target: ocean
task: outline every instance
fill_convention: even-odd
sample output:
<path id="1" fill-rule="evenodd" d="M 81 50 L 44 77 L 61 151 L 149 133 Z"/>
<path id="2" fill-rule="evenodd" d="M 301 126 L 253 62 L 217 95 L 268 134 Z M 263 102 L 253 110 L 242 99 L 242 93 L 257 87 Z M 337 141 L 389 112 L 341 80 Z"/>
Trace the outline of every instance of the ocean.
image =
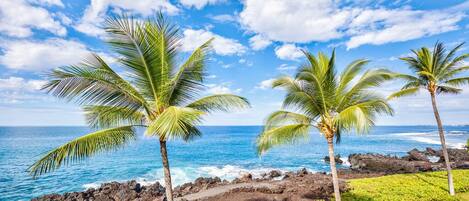
<path id="1" fill-rule="evenodd" d="M 82 162 L 64 167 L 55 172 L 32 179 L 25 170 L 44 153 L 53 148 L 90 131 L 87 127 L 0 127 L 0 201 L 21 200 L 27 200 L 45 194 L 84 190 L 91 187 L 97 187 L 101 183 L 112 181 L 124 181 L 134 179 L 144 184 L 162 180 L 163 174 L 159 152 L 159 145 L 156 139 L 143 137 L 143 130 L 139 130 L 139 139 L 122 149 L 107 153 L 100 154 Z M 272 169 L 277 169 L 285 171 L 306 168 L 312 171 L 329 171 L 329 165 L 322 160 L 327 154 L 327 147 L 325 139 L 317 131 L 312 131 L 310 140 L 306 142 L 278 147 L 273 149 L 261 157 L 257 156 L 255 150 L 255 139 L 261 130 L 261 126 L 207 126 L 201 128 L 203 136 L 188 143 L 181 141 L 168 141 L 169 158 L 174 185 L 192 181 L 198 177 L 212 177 L 216 176 L 230 180 L 246 172 L 250 172 L 257 176 Z M 341 143 L 335 146 L 335 152 L 345 160 L 350 153 L 378 153 L 402 156 L 408 151 L 414 148 L 423 149 L 427 147 L 440 148 L 438 135 L 435 127 L 429 126 L 378 126 L 365 135 L 344 134 Z M 469 126 L 446 126 L 448 147 L 463 147 L 469 136 Z M 338 167 L 348 167 L 346 163 Z"/>

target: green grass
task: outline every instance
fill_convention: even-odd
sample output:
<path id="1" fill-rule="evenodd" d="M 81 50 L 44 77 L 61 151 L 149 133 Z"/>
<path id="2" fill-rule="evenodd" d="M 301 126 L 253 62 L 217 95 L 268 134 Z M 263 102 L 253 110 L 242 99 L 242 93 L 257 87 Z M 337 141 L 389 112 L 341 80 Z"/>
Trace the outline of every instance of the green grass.
<path id="1" fill-rule="evenodd" d="M 446 174 L 444 171 L 438 172 L 421 173 L 413 174 L 404 174 L 394 175 L 372 178 L 358 179 L 350 180 L 349 183 L 353 190 L 343 194 L 343 200 L 348 201 L 399 201 L 403 200 L 410 201 L 462 201 L 464 200 L 469 201 L 469 170 L 453 170 L 453 174 L 456 196 L 450 196 L 448 193 Z"/>

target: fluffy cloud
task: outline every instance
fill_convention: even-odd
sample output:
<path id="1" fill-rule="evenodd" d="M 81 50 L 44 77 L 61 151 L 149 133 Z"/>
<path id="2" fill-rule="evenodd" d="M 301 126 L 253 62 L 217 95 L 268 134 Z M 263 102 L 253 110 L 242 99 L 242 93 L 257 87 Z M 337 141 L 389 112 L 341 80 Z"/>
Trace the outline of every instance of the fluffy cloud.
<path id="1" fill-rule="evenodd" d="M 280 59 L 287 60 L 296 60 L 304 55 L 303 54 L 301 50 L 301 49 L 293 44 L 285 44 L 281 46 L 276 48 L 275 51 L 276 56 Z"/>
<path id="2" fill-rule="evenodd" d="M 271 79 L 269 79 L 261 81 L 256 87 L 256 88 L 261 89 L 270 89 L 272 86 L 272 84 L 275 79 L 273 78 Z"/>
<path id="3" fill-rule="evenodd" d="M 230 88 L 231 83 L 224 83 L 220 84 L 207 84 L 208 89 L 207 92 L 209 94 L 237 94 L 241 92 L 242 90 L 241 88 L 233 89 Z"/>
<path id="4" fill-rule="evenodd" d="M 75 28 L 77 30 L 91 36 L 104 36 L 104 30 L 100 27 L 104 20 L 107 12 L 111 7 L 113 10 L 113 12 L 128 11 L 145 16 L 152 14 L 157 11 L 161 11 L 169 14 L 175 14 L 180 11 L 176 6 L 172 5 L 169 1 L 153 0 L 140 0 L 136 1 L 118 0 L 91 0 L 91 4 L 87 7 L 84 14 Z"/>
<path id="5" fill-rule="evenodd" d="M 339 30 L 347 21 L 353 11 L 347 10 L 343 12 L 337 9 L 332 0 L 319 0 L 315 1 L 307 0 L 289 1 L 267 0 L 262 1 L 252 0 L 246 0 L 244 3 L 244 8 L 240 15 L 240 22 L 249 30 L 262 34 L 272 40 L 288 42 L 298 42 L 325 41 L 336 38 L 341 37 L 342 33 Z M 275 15 L 275 20 L 271 19 Z"/>
<path id="6" fill-rule="evenodd" d="M 25 80 L 24 78 L 20 77 L 16 77 L 12 76 L 12 77 L 1 79 L 0 77 L 0 89 L 3 90 L 39 90 L 46 82 L 47 81 L 41 80 Z"/>
<path id="7" fill-rule="evenodd" d="M 180 3 L 184 6 L 189 8 L 193 7 L 197 9 L 201 9 L 207 5 L 211 5 L 219 3 L 225 1 L 223 0 L 180 0 Z"/>
<path id="8" fill-rule="evenodd" d="M 216 54 L 223 55 L 244 54 L 247 48 L 241 44 L 236 40 L 223 37 L 219 35 L 213 33 L 207 30 L 201 30 L 187 29 L 183 31 L 182 46 L 182 51 L 192 51 L 213 37 L 212 47 Z"/>
<path id="9" fill-rule="evenodd" d="M 262 1 L 252 0 L 245 0 L 244 8 L 240 15 L 240 22 L 247 30 L 264 36 L 269 40 L 285 42 L 306 43 L 314 41 L 326 41 L 345 38 L 347 48 L 354 48 L 366 44 L 382 44 L 391 42 L 404 41 L 437 34 L 457 29 L 459 23 L 465 15 L 460 11 L 467 7 L 466 3 L 447 9 L 426 11 L 414 10 L 407 8 L 397 8 L 393 9 L 385 8 L 369 8 L 357 7 L 353 4 L 343 5 L 336 1 L 330 0 L 321 0 L 313 1 L 307 0 L 289 1 L 267 0 Z M 276 20 L 272 20 L 272 16 L 276 16 Z"/>
<path id="10" fill-rule="evenodd" d="M 212 19 L 218 22 L 223 22 L 221 23 L 228 22 L 235 22 L 237 21 L 237 17 L 233 15 L 225 14 L 220 14 L 222 15 L 208 16 Z"/>
<path id="11" fill-rule="evenodd" d="M 386 43 L 404 41 L 437 34 L 458 29 L 457 23 L 463 18 L 463 14 L 452 14 L 440 11 L 429 12 L 408 10 L 395 10 L 380 9 L 376 10 L 366 10 L 361 12 L 351 23 L 348 32 L 352 36 L 346 44 L 347 48 L 354 48 L 366 44 L 371 44 L 378 45 Z"/>
<path id="12" fill-rule="evenodd" d="M 33 71 L 38 71 L 77 63 L 87 56 L 89 52 L 85 45 L 76 41 L 71 41 L 60 39 L 51 39 L 39 42 L 27 40 L 22 40 L 2 43 L 1 46 L 3 49 L 3 55 L 0 55 L 0 63 L 6 67 L 12 69 L 28 70 Z"/>
<path id="13" fill-rule="evenodd" d="M 269 46 L 273 42 L 261 35 L 255 35 L 249 39 L 250 47 L 254 50 L 260 50 L 264 49 Z"/>
<path id="14" fill-rule="evenodd" d="M 47 31 L 60 36 L 65 36 L 67 32 L 65 27 L 62 26 L 59 21 L 55 20 L 49 12 L 45 9 L 40 7 L 36 7 L 29 4 L 29 3 L 22 0 L 8 1 L 2 0 L 4 1 L 0 1 L 0 32 L 6 35 L 14 37 L 27 37 L 33 35 L 32 29 L 38 29 Z"/>
<path id="15" fill-rule="evenodd" d="M 45 98 L 44 96 L 37 93 L 40 88 L 47 82 L 43 80 L 38 80 L 30 79 L 32 80 L 27 80 L 21 77 L 16 77 L 12 76 L 7 78 L 0 78 L 0 104 L 5 103 L 7 104 L 20 103 L 27 101 L 32 101 Z"/>
<path id="16" fill-rule="evenodd" d="M 64 5 L 61 0 L 29 0 L 29 2 L 34 3 L 35 3 L 48 6 L 55 6 L 64 7 Z"/>

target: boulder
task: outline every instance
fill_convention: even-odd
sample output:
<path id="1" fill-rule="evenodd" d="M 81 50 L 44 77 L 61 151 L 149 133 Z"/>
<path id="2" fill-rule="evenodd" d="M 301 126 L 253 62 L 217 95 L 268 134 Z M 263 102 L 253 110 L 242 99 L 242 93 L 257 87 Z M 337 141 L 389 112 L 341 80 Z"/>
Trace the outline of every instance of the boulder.
<path id="1" fill-rule="evenodd" d="M 429 155 L 436 156 L 437 155 L 437 151 L 431 148 L 432 147 L 427 147 L 426 149 L 426 153 Z"/>
<path id="2" fill-rule="evenodd" d="M 335 157 L 335 162 L 338 164 L 342 164 L 343 162 L 343 161 L 340 157 L 340 155 L 335 155 L 334 159 Z M 330 162 L 330 158 L 329 156 L 325 156 L 324 159 L 325 162 Z"/>
<path id="3" fill-rule="evenodd" d="M 279 171 L 277 170 L 273 170 L 269 172 L 268 175 L 269 178 L 274 178 L 279 177 L 283 174 Z"/>
<path id="4" fill-rule="evenodd" d="M 465 149 L 453 149 L 449 148 L 451 149 L 447 149 L 449 157 L 450 162 L 456 162 L 469 161 L 469 154 L 467 150 Z M 440 160 L 437 162 L 444 162 L 444 157 L 441 150 L 439 150 L 438 153 L 439 157 L 440 155 Z"/>
<path id="5" fill-rule="evenodd" d="M 432 170 L 432 164 L 427 161 L 410 161 L 400 158 L 391 156 L 387 156 L 379 154 L 353 154 L 349 156 L 349 161 L 351 164 L 351 169 L 359 171 L 379 172 L 390 173 L 410 173 L 422 171 L 428 171 Z"/>
<path id="6" fill-rule="evenodd" d="M 408 152 L 408 156 L 402 158 L 405 158 L 410 161 L 425 161 L 429 162 L 429 160 L 427 156 L 426 156 L 424 152 L 422 152 L 418 151 L 420 150 L 414 149 Z"/>
<path id="7" fill-rule="evenodd" d="M 308 174 L 308 172 L 306 168 L 303 168 L 297 171 L 297 176 L 303 176 Z"/>

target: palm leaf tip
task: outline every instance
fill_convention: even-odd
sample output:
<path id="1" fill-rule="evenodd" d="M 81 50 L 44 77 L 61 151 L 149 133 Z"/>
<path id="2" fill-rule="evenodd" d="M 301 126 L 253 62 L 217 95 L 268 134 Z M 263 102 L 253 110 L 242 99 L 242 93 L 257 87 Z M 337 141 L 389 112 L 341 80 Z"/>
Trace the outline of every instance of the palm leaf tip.
<path id="1" fill-rule="evenodd" d="M 27 171 L 35 178 L 40 175 L 53 171 L 64 165 L 75 163 L 100 152 L 117 149 L 128 142 L 136 138 L 134 130 L 131 126 L 126 126 L 120 127 L 97 131 L 75 139 L 59 147 L 50 151 L 44 156 L 29 167 Z"/>
<path id="2" fill-rule="evenodd" d="M 187 105 L 187 107 L 207 112 L 214 112 L 218 111 L 227 112 L 240 109 L 246 109 L 250 107 L 250 105 L 249 101 L 245 98 L 240 96 L 229 94 L 218 94 L 214 95 L 208 96 L 195 101 Z"/>
<path id="3" fill-rule="evenodd" d="M 196 136 L 198 136 L 202 133 L 195 127 L 202 121 L 202 116 L 206 113 L 203 111 L 187 107 L 170 106 L 154 120 L 148 127 L 145 134 L 148 136 L 158 136 L 161 140 L 165 141 L 169 139 L 173 139 L 180 138 L 187 140 L 191 139 Z"/>
<path id="4" fill-rule="evenodd" d="M 297 142 L 301 139 L 306 139 L 309 137 L 309 133 L 310 125 L 308 124 L 299 123 L 295 124 L 283 125 L 266 130 L 258 136 L 256 146 L 257 144 L 257 153 L 260 154 L 264 153 L 274 146 L 285 144 L 292 144 Z"/>

